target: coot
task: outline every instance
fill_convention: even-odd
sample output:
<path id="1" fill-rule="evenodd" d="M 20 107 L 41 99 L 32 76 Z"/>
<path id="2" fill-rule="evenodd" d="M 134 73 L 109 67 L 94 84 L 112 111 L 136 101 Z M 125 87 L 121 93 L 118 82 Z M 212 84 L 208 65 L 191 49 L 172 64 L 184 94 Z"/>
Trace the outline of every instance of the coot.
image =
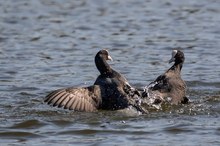
<path id="1" fill-rule="evenodd" d="M 95 57 L 95 62 L 96 66 L 100 73 L 93 85 L 86 87 L 73 87 L 61 89 L 52 92 L 46 96 L 45 102 L 51 105 L 59 107 L 64 107 L 64 109 L 79 111 L 93 112 L 99 109 L 110 110 L 114 110 L 123 109 L 132 106 L 142 113 L 148 112 L 140 106 L 141 102 L 140 96 L 141 96 L 139 92 L 129 84 L 125 77 L 113 69 L 111 67 L 107 62 L 107 60 L 112 60 L 107 50 L 103 49 L 98 52 Z"/>
<path id="2" fill-rule="evenodd" d="M 177 105 L 177 104 L 182 103 L 186 103 L 188 102 L 188 98 L 186 96 L 186 83 L 182 80 L 181 75 L 181 70 L 185 59 L 184 54 L 182 51 L 179 50 L 182 48 L 178 48 L 172 51 L 172 57 L 169 62 L 169 63 L 174 62 L 174 65 L 170 68 L 163 74 L 156 78 L 156 80 L 152 82 L 146 87 L 144 92 L 142 94 L 143 97 L 150 99 L 156 104 L 161 103 L 165 101 L 166 102 L 168 101 L 169 103 Z"/>

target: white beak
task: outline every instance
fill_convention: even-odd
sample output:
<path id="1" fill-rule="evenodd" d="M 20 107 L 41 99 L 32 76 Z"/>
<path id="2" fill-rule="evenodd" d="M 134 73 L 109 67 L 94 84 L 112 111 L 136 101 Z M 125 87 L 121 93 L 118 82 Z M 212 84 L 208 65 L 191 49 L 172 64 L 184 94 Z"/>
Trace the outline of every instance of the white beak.
<path id="1" fill-rule="evenodd" d="M 113 61 L 112 57 L 109 55 L 108 54 L 107 60 Z"/>
<path id="2" fill-rule="evenodd" d="M 177 53 L 177 50 L 173 50 L 172 52 L 172 56 L 170 60 L 169 59 L 169 63 L 175 62 L 175 58 L 174 58 Z"/>

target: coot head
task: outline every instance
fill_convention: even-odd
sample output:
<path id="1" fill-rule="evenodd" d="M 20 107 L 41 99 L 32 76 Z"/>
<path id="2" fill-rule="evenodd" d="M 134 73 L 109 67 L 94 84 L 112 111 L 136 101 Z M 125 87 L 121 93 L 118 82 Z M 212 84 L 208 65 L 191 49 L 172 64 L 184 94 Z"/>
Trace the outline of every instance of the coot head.
<path id="1" fill-rule="evenodd" d="M 112 57 L 110 56 L 108 50 L 106 49 L 102 49 L 104 50 L 100 50 L 96 55 L 95 58 L 101 58 L 105 60 L 108 60 L 113 61 Z"/>
<path id="2" fill-rule="evenodd" d="M 183 52 L 179 50 L 181 48 L 178 48 L 178 50 L 176 49 L 172 51 L 172 56 L 170 60 L 169 59 L 169 63 L 175 62 L 175 64 L 183 63 L 185 59 L 184 54 Z"/>
<path id="3" fill-rule="evenodd" d="M 100 50 L 96 55 L 95 58 L 95 62 L 96 66 L 99 71 L 101 75 L 112 73 L 112 69 L 107 62 L 107 60 L 111 60 L 111 61 L 113 60 L 109 54 L 109 53 L 106 49 L 102 49 L 104 50 Z"/>

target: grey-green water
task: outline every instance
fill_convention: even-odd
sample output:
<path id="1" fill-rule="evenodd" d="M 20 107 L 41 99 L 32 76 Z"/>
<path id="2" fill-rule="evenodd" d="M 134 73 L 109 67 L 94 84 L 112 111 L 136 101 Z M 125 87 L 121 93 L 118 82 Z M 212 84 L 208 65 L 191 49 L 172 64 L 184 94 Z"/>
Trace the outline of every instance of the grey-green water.
<path id="1" fill-rule="evenodd" d="M 68 0 L 64 1 L 54 0 L 0 0 L 0 141 L 1 145 L 60 145 L 158 145 L 220 145 L 220 68 L 219 64 L 220 60 L 220 0 L 187 0 L 183 1 L 161 0 Z M 145 86 L 171 66 L 167 62 L 171 56 L 171 48 L 177 46 L 183 47 L 186 59 L 182 72 L 182 76 L 189 88 L 188 95 L 192 102 L 188 105 L 169 108 L 163 111 L 153 111 L 148 115 L 142 115 L 138 116 L 117 112 L 101 111 L 97 113 L 87 113 L 71 112 L 51 107 L 43 103 L 44 96 L 49 92 L 58 88 L 85 84 L 91 86 L 99 73 L 94 64 L 94 56 L 100 48 L 108 48 L 114 61 L 110 63 L 115 69 L 124 74 L 131 84 L 140 87 Z"/>

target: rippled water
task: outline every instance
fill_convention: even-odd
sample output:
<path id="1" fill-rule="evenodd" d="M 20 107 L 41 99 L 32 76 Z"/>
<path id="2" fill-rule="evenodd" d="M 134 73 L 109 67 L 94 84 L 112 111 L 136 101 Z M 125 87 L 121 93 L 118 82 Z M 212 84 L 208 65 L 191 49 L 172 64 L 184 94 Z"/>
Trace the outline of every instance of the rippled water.
<path id="1" fill-rule="evenodd" d="M 214 0 L 188 0 L 182 1 L 160 0 L 140 0 L 136 1 L 128 0 L 69 0 L 65 1 L 53 0 L 0 0 L 0 134 L 0 145 L 74 145 L 152 145 L 220 145 L 219 137 L 220 133 L 220 53 L 220 8 L 220 1 Z M 189 88 L 188 95 L 192 102 L 188 105 L 167 108 L 162 111 L 153 111 L 148 115 L 130 115 L 123 112 L 115 112 L 101 111 L 97 113 L 88 113 L 72 112 L 50 107 L 42 102 L 46 94 L 54 89 L 76 85 L 93 84 L 98 74 L 93 60 L 96 53 L 100 48 L 109 48 L 110 53 L 114 60 L 111 65 L 126 76 L 131 84 L 140 87 L 146 85 L 171 66 L 167 62 L 171 56 L 171 47 L 183 46 L 186 59 L 182 72 L 182 76 Z"/>

